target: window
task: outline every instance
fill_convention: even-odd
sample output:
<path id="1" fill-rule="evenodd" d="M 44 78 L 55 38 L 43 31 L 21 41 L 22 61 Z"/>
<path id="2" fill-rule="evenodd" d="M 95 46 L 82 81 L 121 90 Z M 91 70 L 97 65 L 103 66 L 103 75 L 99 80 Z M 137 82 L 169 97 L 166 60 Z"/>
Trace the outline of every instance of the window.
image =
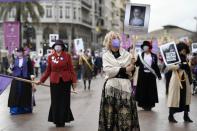
<path id="1" fill-rule="evenodd" d="M 59 8 L 60 13 L 59 11 L 60 14 L 59 15 L 60 18 L 63 18 L 63 7 L 61 5 Z"/>
<path id="2" fill-rule="evenodd" d="M 73 8 L 73 19 L 76 19 L 76 8 Z"/>
<path id="3" fill-rule="evenodd" d="M 80 21 L 81 17 L 81 8 L 79 8 L 78 11 L 79 15 L 78 16 Z"/>
<path id="4" fill-rule="evenodd" d="M 66 13 L 65 11 L 66 17 L 66 18 L 70 18 L 70 7 L 66 7 L 66 11 L 65 9 Z"/>
<path id="5" fill-rule="evenodd" d="M 46 16 L 47 18 L 51 18 L 52 16 L 52 6 L 46 6 Z"/>

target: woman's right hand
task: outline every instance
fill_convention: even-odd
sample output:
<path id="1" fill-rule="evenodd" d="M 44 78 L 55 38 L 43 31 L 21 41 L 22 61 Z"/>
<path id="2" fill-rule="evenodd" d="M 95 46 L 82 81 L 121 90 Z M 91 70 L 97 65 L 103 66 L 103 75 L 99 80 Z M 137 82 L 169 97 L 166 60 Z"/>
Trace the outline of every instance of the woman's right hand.
<path id="1" fill-rule="evenodd" d="M 36 86 L 37 85 L 39 85 L 43 82 L 39 81 L 35 81 Z"/>
<path id="2" fill-rule="evenodd" d="M 126 72 L 132 72 L 135 68 L 136 67 L 132 64 L 130 64 L 130 65 L 126 67 Z"/>

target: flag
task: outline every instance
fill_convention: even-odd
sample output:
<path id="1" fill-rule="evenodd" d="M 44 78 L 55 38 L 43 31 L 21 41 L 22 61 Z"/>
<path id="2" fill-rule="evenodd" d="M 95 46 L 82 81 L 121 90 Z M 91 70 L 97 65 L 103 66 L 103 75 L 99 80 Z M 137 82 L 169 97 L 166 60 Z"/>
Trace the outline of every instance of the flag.
<path id="1" fill-rule="evenodd" d="M 9 85 L 12 81 L 12 78 L 9 78 L 0 76 L 0 96 L 3 92 Z"/>

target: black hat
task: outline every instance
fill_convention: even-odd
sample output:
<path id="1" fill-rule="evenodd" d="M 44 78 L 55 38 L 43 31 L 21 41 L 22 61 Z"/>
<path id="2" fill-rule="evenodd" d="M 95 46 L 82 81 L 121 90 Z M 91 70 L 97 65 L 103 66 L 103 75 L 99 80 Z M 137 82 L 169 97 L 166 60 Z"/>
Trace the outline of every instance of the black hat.
<path id="1" fill-rule="evenodd" d="M 56 40 L 54 45 L 52 47 L 54 50 L 55 45 L 61 45 L 62 46 L 62 50 L 66 50 L 64 49 L 66 48 L 63 41 L 61 40 Z"/>
<path id="2" fill-rule="evenodd" d="M 141 48 L 142 50 L 144 46 L 148 46 L 151 50 L 152 48 L 152 46 L 151 42 L 148 41 L 144 41 L 142 45 L 141 44 Z"/>
<path id="3" fill-rule="evenodd" d="M 180 52 L 184 49 L 185 49 L 187 54 L 189 54 L 190 53 L 189 46 L 183 42 L 181 42 L 177 44 L 177 48 L 178 52 Z"/>
<path id="4" fill-rule="evenodd" d="M 16 52 L 24 52 L 24 50 L 21 46 L 20 48 L 17 48 Z"/>

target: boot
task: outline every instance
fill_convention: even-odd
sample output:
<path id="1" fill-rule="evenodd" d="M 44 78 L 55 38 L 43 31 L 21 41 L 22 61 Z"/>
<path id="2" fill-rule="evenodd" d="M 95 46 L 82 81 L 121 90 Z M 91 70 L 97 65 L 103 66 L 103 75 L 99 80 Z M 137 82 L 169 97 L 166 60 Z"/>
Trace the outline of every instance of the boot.
<path id="1" fill-rule="evenodd" d="M 189 113 L 184 113 L 184 121 L 186 122 L 188 122 L 192 123 L 193 122 L 190 118 L 188 114 Z"/>
<path id="2" fill-rule="evenodd" d="M 177 122 L 174 117 L 173 115 L 169 115 L 168 119 L 169 121 L 169 122 L 173 123 L 177 123 Z"/>

